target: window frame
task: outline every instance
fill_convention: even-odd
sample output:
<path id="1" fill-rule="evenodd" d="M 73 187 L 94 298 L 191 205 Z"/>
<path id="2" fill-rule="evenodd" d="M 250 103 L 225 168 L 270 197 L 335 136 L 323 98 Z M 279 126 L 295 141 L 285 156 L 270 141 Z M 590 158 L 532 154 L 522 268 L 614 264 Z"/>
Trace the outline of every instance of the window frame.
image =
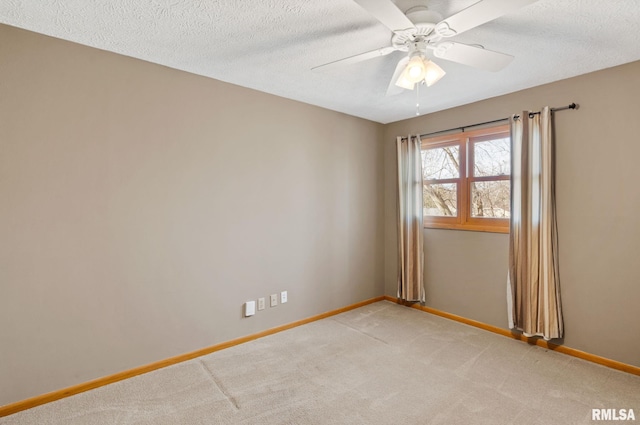
<path id="1" fill-rule="evenodd" d="M 509 233 L 510 223 L 510 218 L 493 218 L 473 217 L 471 213 L 471 189 L 474 182 L 489 181 L 510 181 L 511 175 L 481 176 L 475 177 L 471 171 L 474 163 L 474 144 L 480 142 L 506 137 L 510 139 L 510 130 L 508 125 L 502 125 L 470 131 L 465 131 L 421 140 L 421 150 L 458 145 L 459 149 L 459 175 L 457 179 L 432 179 L 423 181 L 423 185 L 430 184 L 438 184 L 455 183 L 457 188 L 457 216 L 424 216 L 424 228 L 463 230 L 502 233 Z"/>

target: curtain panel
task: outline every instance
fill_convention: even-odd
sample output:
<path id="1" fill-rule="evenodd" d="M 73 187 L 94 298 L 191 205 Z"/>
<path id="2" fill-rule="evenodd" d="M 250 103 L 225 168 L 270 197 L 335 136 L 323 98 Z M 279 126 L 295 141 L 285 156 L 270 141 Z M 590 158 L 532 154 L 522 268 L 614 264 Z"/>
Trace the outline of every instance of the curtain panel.
<path id="1" fill-rule="evenodd" d="M 514 115 L 510 120 L 512 145 L 511 206 L 511 220 L 509 250 L 509 263 L 507 291 L 509 322 L 510 328 L 520 330 L 527 336 L 541 336 L 546 340 L 563 337 L 563 321 L 561 304 L 558 261 L 558 243 L 555 195 L 555 164 L 552 128 L 552 111 L 546 106 L 539 114 L 530 114 L 527 110 L 518 116 Z"/>
<path id="2" fill-rule="evenodd" d="M 398 230 L 398 287 L 397 296 L 400 300 L 425 302 L 425 293 L 423 279 L 423 192 L 421 142 L 419 136 L 404 138 L 397 137 L 398 200 L 398 214 L 397 218 Z"/>

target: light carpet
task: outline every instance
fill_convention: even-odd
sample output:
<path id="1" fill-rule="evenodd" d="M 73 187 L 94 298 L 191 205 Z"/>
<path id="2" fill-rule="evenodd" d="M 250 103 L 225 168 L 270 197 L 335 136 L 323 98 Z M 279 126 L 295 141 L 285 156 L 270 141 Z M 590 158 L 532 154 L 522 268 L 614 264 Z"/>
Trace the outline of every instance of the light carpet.
<path id="1" fill-rule="evenodd" d="M 383 301 L 179 364 L 28 410 L 0 419 L 2 425 L 27 424 L 308 424 L 515 424 L 591 424 L 591 408 L 632 408 L 640 417 L 640 377 L 617 371 L 392 303 Z"/>

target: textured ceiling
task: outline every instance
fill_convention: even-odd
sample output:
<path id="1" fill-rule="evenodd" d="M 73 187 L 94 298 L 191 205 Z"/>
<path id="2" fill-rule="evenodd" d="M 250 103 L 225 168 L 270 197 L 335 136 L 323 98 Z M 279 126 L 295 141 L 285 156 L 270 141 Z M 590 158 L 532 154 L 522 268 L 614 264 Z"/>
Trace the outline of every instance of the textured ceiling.
<path id="1" fill-rule="evenodd" d="M 397 61 L 405 55 L 401 52 L 336 69 L 310 70 L 315 66 L 389 45 L 392 33 L 353 0 L 252 0 L 1 0 L 0 5 L 0 22 L 48 35 L 106 50 L 384 123 L 412 117 L 416 114 L 416 91 L 409 91 L 393 96 L 386 96 L 386 90 Z M 640 59 L 640 0 L 540 0 L 535 3 L 459 35 L 452 40 L 514 55 L 516 59 L 506 68 L 496 73 L 476 69 L 439 59 L 435 60 L 448 74 L 431 88 L 421 87 L 419 92 L 420 112 L 424 114 L 617 65 Z M 397 0 L 396 4 L 404 11 L 417 4 L 424 4 L 447 18 L 478 0 Z"/>

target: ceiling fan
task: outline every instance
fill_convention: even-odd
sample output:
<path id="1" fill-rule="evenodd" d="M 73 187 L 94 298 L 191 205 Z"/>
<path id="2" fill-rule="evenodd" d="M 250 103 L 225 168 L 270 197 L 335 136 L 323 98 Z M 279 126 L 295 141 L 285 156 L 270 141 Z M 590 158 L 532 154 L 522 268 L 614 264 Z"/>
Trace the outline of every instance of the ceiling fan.
<path id="1" fill-rule="evenodd" d="M 482 0 L 445 19 L 438 13 L 429 9 L 425 6 L 418 6 L 408 9 L 405 15 L 391 0 L 353 0 L 393 32 L 390 46 L 385 47 L 318 66 L 312 69 L 327 68 L 355 63 L 377 57 L 384 56 L 396 51 L 408 52 L 408 55 L 399 61 L 388 88 L 387 95 L 397 94 L 405 89 L 413 90 L 416 84 L 424 83 L 429 87 L 445 75 L 444 70 L 426 56 L 429 50 L 435 57 L 490 71 L 499 71 L 508 65 L 514 58 L 510 55 L 485 49 L 480 46 L 457 43 L 448 39 L 532 3 L 538 0 Z"/>

